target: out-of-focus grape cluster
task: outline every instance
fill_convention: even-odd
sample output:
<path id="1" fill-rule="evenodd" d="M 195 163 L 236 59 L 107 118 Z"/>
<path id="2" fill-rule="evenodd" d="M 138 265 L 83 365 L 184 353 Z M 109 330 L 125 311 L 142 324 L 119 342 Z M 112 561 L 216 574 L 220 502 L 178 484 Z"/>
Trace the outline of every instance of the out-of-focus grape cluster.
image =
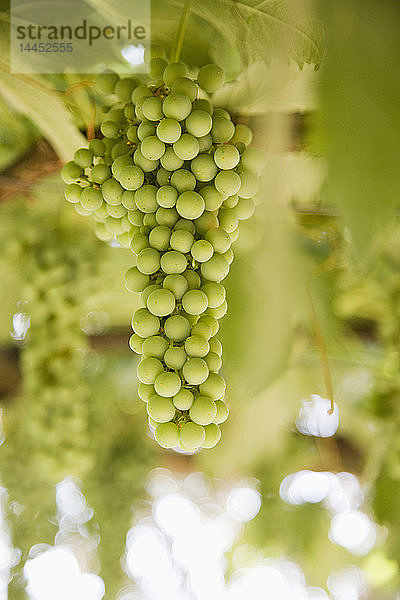
<path id="1" fill-rule="evenodd" d="M 136 264 L 126 272 L 125 285 L 131 292 L 141 292 L 144 306 L 136 311 L 132 320 L 131 349 L 143 356 L 138 366 L 139 396 L 146 403 L 150 424 L 160 445 L 167 448 L 179 447 L 189 453 L 201 447 L 210 448 L 217 444 L 221 435 L 219 424 L 226 420 L 229 411 L 224 401 L 226 384 L 220 374 L 222 347 L 216 335 L 219 329 L 218 321 L 227 311 L 226 291 L 221 282 L 228 274 L 233 258 L 232 244 L 238 237 L 240 220 L 249 218 L 254 212 L 254 198 L 260 187 L 259 176 L 264 165 L 264 152 L 250 145 L 253 133 L 245 124 L 234 124 L 227 110 L 213 107 L 211 95 L 224 84 L 225 77 L 221 68 L 213 63 L 194 70 L 182 63 L 168 63 L 161 52 L 153 56 L 150 64 L 151 82 L 145 85 L 133 78 L 121 78 L 111 71 L 100 75 L 97 81 L 98 90 L 111 97 L 112 103 L 100 128 L 103 138 L 90 140 L 88 147 L 77 150 L 73 160 L 63 167 L 62 176 L 67 185 L 65 195 L 81 215 L 92 214 L 97 222 L 96 233 L 100 239 L 111 240 L 115 236 L 121 245 L 130 247 L 136 258 Z"/>

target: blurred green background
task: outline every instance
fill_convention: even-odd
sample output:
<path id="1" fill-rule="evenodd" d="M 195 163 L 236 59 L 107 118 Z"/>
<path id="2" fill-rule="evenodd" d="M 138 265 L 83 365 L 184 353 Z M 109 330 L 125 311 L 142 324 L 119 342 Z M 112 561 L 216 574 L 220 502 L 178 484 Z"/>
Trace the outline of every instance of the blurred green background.
<path id="1" fill-rule="evenodd" d="M 59 170 L 101 122 L 103 100 L 94 92 L 92 74 L 22 75 L 10 73 L 8 61 L 9 6 L 0 3 L 0 384 L 2 419 L 0 458 L 0 599 L 101 598 L 116 600 L 284 598 L 324 600 L 395 599 L 400 590 L 400 333 L 399 114 L 400 78 L 400 8 L 396 1 L 346 0 L 310 1 L 152 0 L 152 41 L 173 52 L 184 9 L 190 10 L 180 59 L 198 67 L 214 60 L 226 70 L 227 81 L 214 100 L 254 130 L 254 143 L 266 149 L 268 159 L 254 217 L 242 226 L 227 284 L 229 311 L 220 324 L 230 412 L 218 447 L 189 456 L 159 449 L 150 435 L 144 408 L 136 393 L 136 356 L 129 350 L 130 318 L 142 301 L 123 287 L 123 273 L 133 264 L 131 251 L 96 239 L 90 219 L 78 215 L 64 199 Z M 340 426 L 334 437 L 313 436 L 327 427 L 326 380 L 321 342 L 326 351 Z M 118 19 L 126 15 L 127 1 L 85 0 L 95 10 Z M 110 57 L 112 67 L 124 57 Z"/>

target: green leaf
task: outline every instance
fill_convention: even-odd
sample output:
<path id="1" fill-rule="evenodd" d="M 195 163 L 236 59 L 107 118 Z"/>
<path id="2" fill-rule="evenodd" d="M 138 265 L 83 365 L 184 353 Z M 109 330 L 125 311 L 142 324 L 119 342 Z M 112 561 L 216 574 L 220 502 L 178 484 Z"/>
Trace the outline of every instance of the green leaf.
<path id="1" fill-rule="evenodd" d="M 70 160 L 76 149 L 86 144 L 86 139 L 74 124 L 68 111 L 61 99 L 53 92 L 44 88 L 33 79 L 15 77 L 4 71 L 0 71 L 1 93 L 7 102 L 20 112 L 30 118 L 57 153 L 62 161 Z"/>

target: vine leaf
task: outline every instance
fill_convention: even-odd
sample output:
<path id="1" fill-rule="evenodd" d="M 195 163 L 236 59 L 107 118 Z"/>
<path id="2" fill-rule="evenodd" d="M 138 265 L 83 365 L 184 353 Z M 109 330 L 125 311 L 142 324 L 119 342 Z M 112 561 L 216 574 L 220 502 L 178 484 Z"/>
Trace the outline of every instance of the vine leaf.
<path id="1" fill-rule="evenodd" d="M 18 78 L 2 70 L 0 72 L 1 94 L 5 100 L 23 114 L 30 118 L 57 153 L 62 161 L 70 160 L 76 149 L 86 144 L 86 140 L 73 123 L 69 112 L 63 102 L 55 95 L 36 85 L 34 80 Z"/>

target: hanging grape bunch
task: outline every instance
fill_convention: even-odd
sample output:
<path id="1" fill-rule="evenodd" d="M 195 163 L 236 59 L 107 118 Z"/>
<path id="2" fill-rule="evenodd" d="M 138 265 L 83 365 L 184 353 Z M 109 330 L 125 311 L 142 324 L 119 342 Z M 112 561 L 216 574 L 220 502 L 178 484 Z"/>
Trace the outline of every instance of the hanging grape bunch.
<path id="1" fill-rule="evenodd" d="M 144 305 L 133 314 L 130 347 L 143 357 L 138 366 L 139 396 L 147 405 L 150 425 L 159 444 L 166 448 L 180 447 L 186 451 L 215 447 L 221 436 L 219 425 L 227 419 L 228 409 L 224 401 L 226 384 L 220 373 L 222 348 L 217 336 L 220 318 L 227 312 L 226 291 L 221 282 L 228 274 L 233 257 L 231 245 L 238 237 L 238 222 L 251 216 L 255 210 L 253 198 L 259 189 L 259 176 L 264 164 L 264 152 L 258 148 L 248 146 L 252 140 L 252 132 L 245 124 L 233 124 L 229 113 L 221 108 L 213 108 L 210 97 L 224 82 L 224 73 L 217 65 L 211 64 L 202 67 L 196 75 L 183 63 L 169 63 L 161 56 L 150 60 L 151 83 L 144 86 L 132 78 L 120 79 L 114 72 L 99 75 L 97 86 L 104 93 L 117 98 L 101 125 L 103 140 L 93 139 L 88 148 L 77 150 L 73 160 L 64 166 L 62 175 L 67 184 L 66 199 L 75 204 L 79 214 L 92 214 L 97 222 L 96 233 L 102 240 L 110 240 L 115 236 L 121 245 L 129 246 L 136 257 L 136 263 L 125 275 L 125 285 L 131 292 L 141 292 Z"/>

